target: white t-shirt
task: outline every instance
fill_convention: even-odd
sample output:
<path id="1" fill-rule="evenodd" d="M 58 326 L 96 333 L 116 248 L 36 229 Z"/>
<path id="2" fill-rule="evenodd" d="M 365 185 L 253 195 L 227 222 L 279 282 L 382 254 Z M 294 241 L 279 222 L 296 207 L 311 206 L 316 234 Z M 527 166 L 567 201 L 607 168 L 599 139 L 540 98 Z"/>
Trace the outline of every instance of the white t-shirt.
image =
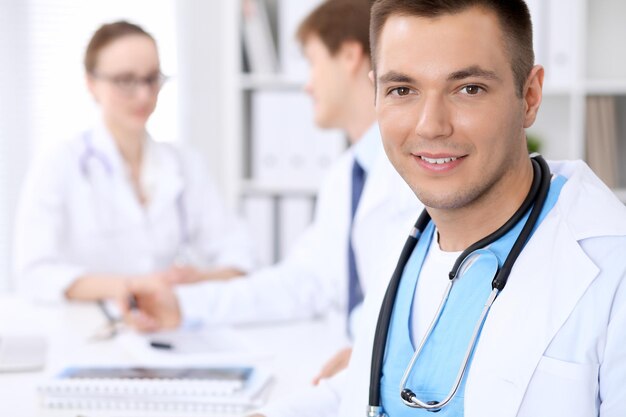
<path id="1" fill-rule="evenodd" d="M 436 314 L 447 286 L 450 281 L 448 275 L 461 251 L 457 252 L 448 252 L 441 250 L 438 241 L 438 233 L 436 229 L 420 273 L 415 292 L 411 312 L 411 340 L 415 349 L 419 345 Z"/>

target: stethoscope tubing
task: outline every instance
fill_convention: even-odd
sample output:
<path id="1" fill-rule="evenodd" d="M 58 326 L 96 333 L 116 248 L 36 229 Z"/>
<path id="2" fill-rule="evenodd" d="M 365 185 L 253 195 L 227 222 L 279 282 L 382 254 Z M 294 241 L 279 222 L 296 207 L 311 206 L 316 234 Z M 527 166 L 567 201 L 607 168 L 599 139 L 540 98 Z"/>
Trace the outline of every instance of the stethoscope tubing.
<path id="1" fill-rule="evenodd" d="M 393 309 L 394 301 L 400 282 L 400 278 L 407 263 L 416 245 L 421 234 L 430 220 L 431 219 L 425 209 L 420 215 L 405 243 L 383 300 L 383 304 L 380 311 L 375 332 L 375 341 L 373 347 L 371 367 L 369 395 L 370 401 L 369 400 L 370 407 L 378 408 L 380 401 L 380 392 L 379 385 L 385 347 L 383 343 L 377 343 L 377 340 L 381 340 L 386 341 L 389 329 L 388 323 Z"/>
<path id="2" fill-rule="evenodd" d="M 469 359 L 476 344 L 481 329 L 493 303 L 506 284 L 514 263 L 526 244 L 535 227 L 548 195 L 551 179 L 549 167 L 542 157 L 537 154 L 532 156 L 533 179 L 529 193 L 514 215 L 499 229 L 467 248 L 457 259 L 449 275 L 450 281 L 438 310 L 418 348 L 414 354 L 401 380 L 400 393 L 402 401 L 408 406 L 433 411 L 439 410 L 451 401 L 458 389 L 469 364 Z M 496 274 L 492 282 L 492 291 L 485 304 L 473 331 L 471 342 L 464 356 L 464 360 L 449 394 L 441 401 L 424 402 L 418 399 L 413 392 L 405 388 L 407 380 L 420 353 L 434 328 L 460 269 L 473 252 L 492 243 L 500 238 L 514 227 L 528 211 L 532 204 L 530 214 L 503 265 Z M 376 328 L 372 354 L 369 394 L 368 416 L 380 416 L 385 415 L 380 400 L 380 380 L 391 317 L 396 296 L 404 269 L 420 237 L 430 220 L 427 210 L 423 210 L 405 244 L 384 297 Z"/>

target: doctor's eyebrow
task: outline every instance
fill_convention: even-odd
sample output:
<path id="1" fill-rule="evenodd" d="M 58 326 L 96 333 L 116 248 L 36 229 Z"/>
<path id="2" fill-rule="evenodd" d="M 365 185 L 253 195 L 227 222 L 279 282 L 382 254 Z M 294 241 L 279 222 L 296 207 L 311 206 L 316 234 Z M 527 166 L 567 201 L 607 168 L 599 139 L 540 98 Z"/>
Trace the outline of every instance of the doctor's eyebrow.
<path id="1" fill-rule="evenodd" d="M 378 84 L 399 83 L 412 84 L 416 81 L 411 77 L 402 73 L 394 71 L 390 71 L 378 77 Z"/>
<path id="2" fill-rule="evenodd" d="M 447 78 L 448 81 L 459 81 L 468 78 L 473 77 L 482 78 L 490 80 L 500 81 L 500 77 L 494 72 L 489 70 L 484 69 L 476 65 L 453 72 Z"/>

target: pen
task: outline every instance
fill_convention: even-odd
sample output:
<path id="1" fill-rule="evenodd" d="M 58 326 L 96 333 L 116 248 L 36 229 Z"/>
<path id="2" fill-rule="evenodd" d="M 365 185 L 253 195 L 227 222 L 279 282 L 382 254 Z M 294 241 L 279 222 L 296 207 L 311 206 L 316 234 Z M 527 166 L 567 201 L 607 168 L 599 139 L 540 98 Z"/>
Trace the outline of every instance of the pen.
<path id="1" fill-rule="evenodd" d="M 131 294 L 129 295 L 128 296 L 128 305 L 130 310 L 137 310 L 139 309 L 138 305 L 138 301 L 135 295 Z"/>
<path id="2" fill-rule="evenodd" d="M 99 308 L 105 317 L 107 321 L 110 325 L 113 325 L 119 320 L 114 317 L 113 316 L 106 306 L 106 302 L 101 299 L 96 301 Z"/>
<path id="3" fill-rule="evenodd" d="M 157 349 L 171 350 L 174 348 L 173 344 L 166 342 L 156 340 L 152 340 L 151 342 L 150 340 L 150 346 Z"/>

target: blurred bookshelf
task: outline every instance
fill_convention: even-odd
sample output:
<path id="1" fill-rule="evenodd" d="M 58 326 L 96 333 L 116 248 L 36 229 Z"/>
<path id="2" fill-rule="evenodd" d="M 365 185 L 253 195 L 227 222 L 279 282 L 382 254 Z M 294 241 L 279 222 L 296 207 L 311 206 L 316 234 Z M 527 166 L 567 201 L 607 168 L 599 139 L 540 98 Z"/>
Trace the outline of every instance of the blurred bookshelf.
<path id="1" fill-rule="evenodd" d="M 542 153 L 549 159 L 582 159 L 588 162 L 593 170 L 613 189 L 622 202 L 626 202 L 626 53 L 623 42 L 626 37 L 626 27 L 623 23 L 623 18 L 626 14 L 626 3 L 622 0 L 528 0 L 535 28 L 534 40 L 536 53 L 536 62 L 543 65 L 546 71 L 543 102 L 536 122 L 527 132 L 542 139 Z"/>
<path id="2" fill-rule="evenodd" d="M 322 0 L 236 0 L 228 3 L 228 19 L 236 41 L 231 44 L 223 58 L 228 69 L 234 71 L 234 75 L 229 77 L 230 92 L 224 113 L 229 114 L 227 139 L 230 157 L 234 162 L 230 174 L 235 203 L 251 228 L 261 252 L 262 264 L 269 264 L 283 258 L 296 239 L 311 221 L 318 187 L 326 170 L 348 145 L 341 132 L 322 130 L 315 126 L 312 101 L 304 90 L 308 75 L 308 66 L 301 52 L 295 36 L 298 25 Z"/>

